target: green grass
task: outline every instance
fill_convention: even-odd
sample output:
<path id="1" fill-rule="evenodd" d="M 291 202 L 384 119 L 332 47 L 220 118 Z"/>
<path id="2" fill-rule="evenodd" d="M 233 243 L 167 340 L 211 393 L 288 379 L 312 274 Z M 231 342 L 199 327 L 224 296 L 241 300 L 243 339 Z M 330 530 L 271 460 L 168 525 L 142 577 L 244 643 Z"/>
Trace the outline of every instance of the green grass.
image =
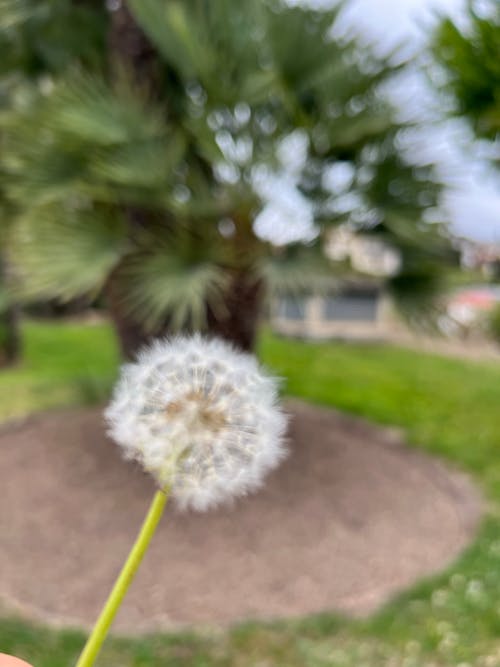
<path id="1" fill-rule="evenodd" d="M 16 368 L 0 371 L 0 419 L 19 417 L 37 410 L 95 400 L 105 396 L 108 392 L 116 373 L 118 356 L 113 335 L 109 327 L 102 325 L 83 326 L 71 324 L 60 325 L 55 323 L 27 323 L 24 328 L 24 351 L 22 363 Z"/>
<path id="2" fill-rule="evenodd" d="M 485 485 L 500 498 L 500 355 L 498 364 L 470 362 L 428 354 L 386 345 L 310 344 L 264 336 L 261 345 L 261 358 L 286 379 L 286 390 L 311 402 L 334 406 L 349 412 L 361 415 L 377 422 L 403 427 L 411 443 L 439 455 L 450 458 L 478 476 Z"/>
<path id="3" fill-rule="evenodd" d="M 281 340 L 266 334 L 261 339 L 260 354 L 264 361 L 286 380 L 286 391 L 310 401 L 334 406 L 383 423 L 403 427 L 411 443 L 446 458 L 472 473 L 485 490 L 491 509 L 475 544 L 447 572 L 405 593 L 367 621 L 351 621 L 329 614 L 273 624 L 249 623 L 221 633 L 156 635 L 137 639 L 110 639 L 98 662 L 99 667 L 453 667 L 500 667 L 500 383 L 500 364 L 460 361 L 382 345 L 310 344 Z M 105 325 L 86 327 L 43 323 L 26 325 L 26 358 L 21 367 L 0 374 L 0 417 L 5 418 L 52 406 L 101 399 L 109 389 L 116 373 L 117 358 L 112 334 Z M 0 619 L 0 650 L 18 655 L 40 667 L 71 667 L 84 641 L 82 633 L 50 630 L 6 617 Z"/>

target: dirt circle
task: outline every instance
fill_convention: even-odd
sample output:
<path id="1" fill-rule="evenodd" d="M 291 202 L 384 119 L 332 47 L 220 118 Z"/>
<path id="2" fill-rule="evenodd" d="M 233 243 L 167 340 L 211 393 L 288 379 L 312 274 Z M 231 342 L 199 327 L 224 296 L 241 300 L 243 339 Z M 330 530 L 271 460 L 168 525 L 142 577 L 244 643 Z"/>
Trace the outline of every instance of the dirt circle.
<path id="1" fill-rule="evenodd" d="M 167 512 L 116 622 L 115 630 L 131 632 L 194 625 L 229 624 L 248 618 L 292 617 L 328 610 L 364 615 L 419 578 L 444 568 L 470 541 L 481 515 L 480 496 L 467 478 L 429 457 L 405 446 L 393 430 L 379 428 L 354 418 L 294 401 L 287 404 L 291 416 L 289 457 L 260 492 L 229 507 L 206 514 Z M 89 626 L 94 620 L 139 527 L 154 491 L 152 481 L 133 465 L 120 461 L 118 448 L 106 439 L 99 409 L 83 409 L 45 414 L 4 428 L 0 436 L 0 598 L 6 607 L 50 623 Z"/>
<path id="2" fill-rule="evenodd" d="M 0 667 L 33 667 L 25 662 L 15 657 L 0 653 Z"/>

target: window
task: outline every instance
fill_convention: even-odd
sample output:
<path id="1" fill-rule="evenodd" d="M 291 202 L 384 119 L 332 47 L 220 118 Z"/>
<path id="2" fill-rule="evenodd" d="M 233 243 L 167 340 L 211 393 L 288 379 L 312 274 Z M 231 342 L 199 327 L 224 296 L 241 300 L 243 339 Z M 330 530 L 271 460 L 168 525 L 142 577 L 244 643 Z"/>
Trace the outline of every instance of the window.
<path id="1" fill-rule="evenodd" d="M 377 317 L 378 292 L 374 290 L 365 289 L 363 290 L 349 290 L 325 297 L 323 304 L 323 318 L 330 321 L 346 321 L 375 322 Z"/>
<path id="2" fill-rule="evenodd" d="M 305 299 L 300 297 L 292 297 L 288 296 L 283 298 L 280 302 L 279 307 L 279 313 L 280 317 L 290 320 L 305 320 Z"/>

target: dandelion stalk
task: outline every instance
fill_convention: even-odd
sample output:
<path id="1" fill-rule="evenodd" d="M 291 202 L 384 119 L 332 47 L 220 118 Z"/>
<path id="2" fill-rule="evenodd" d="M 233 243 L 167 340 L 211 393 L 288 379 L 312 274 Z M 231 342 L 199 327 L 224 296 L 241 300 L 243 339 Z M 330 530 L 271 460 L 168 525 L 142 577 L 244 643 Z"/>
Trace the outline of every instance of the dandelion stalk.
<path id="1" fill-rule="evenodd" d="M 78 660 L 76 667 L 91 667 L 94 663 L 118 610 L 144 556 L 163 513 L 168 497 L 168 490 L 158 490 L 155 495 L 143 524 L 135 542 L 97 621 Z"/>

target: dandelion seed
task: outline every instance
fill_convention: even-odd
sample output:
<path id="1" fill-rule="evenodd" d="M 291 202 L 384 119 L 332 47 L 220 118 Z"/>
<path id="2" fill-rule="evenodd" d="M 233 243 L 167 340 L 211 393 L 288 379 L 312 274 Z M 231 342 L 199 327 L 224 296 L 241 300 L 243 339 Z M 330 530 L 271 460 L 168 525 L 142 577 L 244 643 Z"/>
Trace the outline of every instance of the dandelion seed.
<path id="1" fill-rule="evenodd" d="M 285 416 L 277 406 L 277 381 L 264 373 L 252 356 L 238 352 L 226 343 L 197 335 L 157 342 L 142 352 L 137 362 L 125 366 L 106 414 L 110 435 L 121 447 L 126 458 L 138 461 L 146 471 L 152 474 L 161 488 L 168 486 L 180 507 L 205 510 L 231 498 L 243 495 L 257 488 L 262 482 L 264 475 L 281 461 L 284 455 L 283 436 L 286 424 Z"/>
<path id="2" fill-rule="evenodd" d="M 462 574 L 456 573 L 451 576 L 450 580 L 450 584 L 452 588 L 456 591 L 461 589 L 465 586 L 466 582 L 465 578 Z"/>
<path id="3" fill-rule="evenodd" d="M 493 541 L 489 547 L 489 552 L 492 556 L 499 557 L 500 557 L 500 541 Z"/>
<path id="4" fill-rule="evenodd" d="M 450 631 L 452 627 L 450 623 L 445 621 L 441 621 L 437 623 L 436 627 L 437 631 L 440 635 L 444 635 L 450 632 Z"/>
<path id="5" fill-rule="evenodd" d="M 445 606 L 448 600 L 448 592 L 443 589 L 439 589 L 434 591 L 432 595 L 431 602 L 432 606 L 437 607 L 441 607 Z"/>
<path id="6" fill-rule="evenodd" d="M 483 596 L 484 590 L 483 583 L 479 580 L 471 580 L 467 586 L 466 593 L 466 597 L 471 600 L 476 601 Z"/>
<path id="7" fill-rule="evenodd" d="M 421 646 L 419 642 L 415 640 L 411 640 L 407 642 L 405 646 L 405 650 L 409 653 L 414 655 L 415 654 L 419 653 L 421 650 Z"/>

